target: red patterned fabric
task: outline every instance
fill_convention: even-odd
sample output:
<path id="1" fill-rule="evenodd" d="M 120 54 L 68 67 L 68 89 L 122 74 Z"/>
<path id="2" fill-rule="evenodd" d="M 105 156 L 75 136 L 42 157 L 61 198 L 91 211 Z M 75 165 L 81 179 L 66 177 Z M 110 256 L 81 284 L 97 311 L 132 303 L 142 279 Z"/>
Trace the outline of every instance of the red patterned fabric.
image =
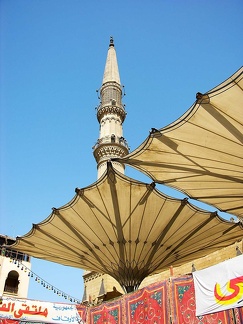
<path id="1" fill-rule="evenodd" d="M 81 305 L 76 305 L 77 310 L 81 318 L 84 322 L 86 322 L 87 316 L 87 306 Z"/>
<path id="2" fill-rule="evenodd" d="M 116 300 L 118 301 L 106 303 L 96 307 L 92 307 L 90 310 L 90 314 L 89 315 L 90 319 L 89 323 L 92 324 L 120 324 L 124 323 L 122 320 L 122 299 Z"/>
<path id="3" fill-rule="evenodd" d="M 167 304 L 168 299 L 167 296 L 167 288 L 166 281 L 148 286 L 139 291 L 125 297 L 126 319 L 124 323 L 129 324 L 159 324 L 157 323 L 165 324 L 169 323 L 168 318 L 168 310 L 169 308 Z"/>
<path id="4" fill-rule="evenodd" d="M 175 278 L 154 284 L 152 284 L 140 290 L 95 307 L 88 307 L 84 305 L 77 305 L 77 309 L 83 322 L 87 324 L 243 324 L 243 307 L 233 309 L 208 315 L 197 317 L 195 315 L 195 299 L 194 284 L 192 276 L 184 276 L 186 277 Z M 30 322 L 25 322 L 6 319 L 1 318 L 0 324 L 30 324 Z"/>
<path id="5" fill-rule="evenodd" d="M 171 283 L 170 286 L 171 290 L 170 299 L 171 306 L 172 324 L 229 324 L 234 323 L 229 311 L 224 311 L 212 314 L 201 316 L 195 317 L 195 296 L 194 285 L 192 276 L 184 277 L 171 279 Z"/>
<path id="6" fill-rule="evenodd" d="M 236 308 L 233 310 L 234 314 L 234 318 L 235 320 L 234 324 L 242 324 L 243 322 L 243 307 L 239 307 L 241 308 Z"/>

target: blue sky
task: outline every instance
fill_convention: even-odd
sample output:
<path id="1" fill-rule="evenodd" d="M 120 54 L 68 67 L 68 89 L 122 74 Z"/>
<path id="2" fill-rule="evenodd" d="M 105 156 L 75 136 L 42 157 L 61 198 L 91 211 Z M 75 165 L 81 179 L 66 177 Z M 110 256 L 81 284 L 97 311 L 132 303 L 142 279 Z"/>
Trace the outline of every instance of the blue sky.
<path id="1" fill-rule="evenodd" d="M 101 85 L 110 35 L 114 37 L 122 83 L 125 87 L 126 95 L 123 100 L 128 114 L 124 124 L 124 135 L 133 151 L 147 137 L 152 127 L 161 128 L 178 118 L 193 104 L 197 92 L 206 92 L 226 79 L 242 66 L 243 2 L 239 0 L 191 1 L 136 0 L 132 1 L 64 0 L 0 0 L 0 51 L 1 77 L 0 81 L 1 127 L 0 233 L 14 237 L 26 234 L 31 228 L 33 223 L 38 223 L 50 215 L 52 207 L 59 207 L 73 199 L 75 187 L 85 187 L 97 180 L 96 164 L 91 149 L 100 134 L 95 109 L 99 102 L 96 91 Z M 82 298 L 83 290 L 82 271 L 32 258 L 32 270 L 45 280 L 76 298 Z M 29 298 L 52 301 L 64 301 L 32 280 L 30 284 Z M 141 174 L 128 170 L 126 174 L 145 181 Z"/>

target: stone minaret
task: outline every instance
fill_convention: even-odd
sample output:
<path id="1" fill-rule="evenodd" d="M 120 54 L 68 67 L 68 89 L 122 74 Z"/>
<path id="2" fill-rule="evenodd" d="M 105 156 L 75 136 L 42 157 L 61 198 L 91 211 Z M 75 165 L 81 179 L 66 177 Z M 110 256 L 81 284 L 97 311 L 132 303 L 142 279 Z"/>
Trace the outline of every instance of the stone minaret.
<path id="1" fill-rule="evenodd" d="M 122 125 L 125 119 L 126 114 L 122 100 L 123 93 L 119 73 L 116 54 L 113 39 L 111 36 L 104 73 L 102 85 L 99 92 L 100 104 L 97 108 L 97 117 L 100 127 L 99 139 L 93 148 L 93 153 L 97 163 L 98 175 L 98 179 L 106 171 L 107 165 L 107 161 L 111 159 L 111 158 L 122 157 L 128 154 L 129 150 L 127 143 L 123 135 L 123 130 Z M 124 173 L 124 165 L 116 162 L 112 162 L 114 168 L 120 172 Z"/>
<path id="2" fill-rule="evenodd" d="M 120 79 L 115 48 L 114 45 L 113 39 L 111 36 L 107 57 L 102 84 L 99 93 L 100 104 L 97 108 L 97 118 L 100 125 L 100 131 L 98 141 L 93 148 L 93 153 L 97 162 L 98 176 L 98 180 L 107 169 L 107 163 L 110 159 L 126 155 L 129 151 L 125 138 L 123 136 L 123 130 L 122 126 L 126 116 L 126 112 L 122 103 L 122 97 L 123 93 Z M 123 291 L 118 282 L 109 275 L 97 273 L 93 271 L 85 271 L 83 276 L 85 288 L 84 294 L 82 302 L 88 304 L 94 304 L 99 303 L 110 296 L 112 298 L 122 294 Z M 113 161 L 112 164 L 115 169 L 124 174 L 124 165 Z"/>

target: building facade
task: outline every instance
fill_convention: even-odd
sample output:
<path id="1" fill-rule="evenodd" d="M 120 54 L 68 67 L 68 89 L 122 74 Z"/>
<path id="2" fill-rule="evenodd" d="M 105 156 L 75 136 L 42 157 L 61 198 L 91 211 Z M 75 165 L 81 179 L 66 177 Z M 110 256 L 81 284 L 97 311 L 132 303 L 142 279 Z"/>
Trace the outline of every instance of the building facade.
<path id="1" fill-rule="evenodd" d="M 4 235 L 0 235 L 0 296 L 20 298 L 27 298 L 28 292 L 30 275 L 30 271 L 31 265 L 30 258 L 27 254 L 17 251 L 13 250 L 8 247 L 5 247 L 5 245 L 10 245 L 14 243 L 16 239 Z"/>

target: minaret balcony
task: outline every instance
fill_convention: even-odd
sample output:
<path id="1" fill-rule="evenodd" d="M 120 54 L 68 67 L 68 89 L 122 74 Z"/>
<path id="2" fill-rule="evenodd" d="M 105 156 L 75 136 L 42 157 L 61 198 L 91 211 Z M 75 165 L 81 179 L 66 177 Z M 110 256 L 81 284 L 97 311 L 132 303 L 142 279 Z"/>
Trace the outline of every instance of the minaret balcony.
<path id="1" fill-rule="evenodd" d="M 115 143 L 111 143 L 109 142 L 107 143 L 101 144 L 97 146 L 93 152 L 95 158 L 98 165 L 100 165 L 99 164 L 114 158 L 121 158 L 127 155 L 129 152 L 127 147 Z"/>
<path id="2" fill-rule="evenodd" d="M 120 117 L 121 119 L 122 124 L 126 117 L 126 113 L 125 109 L 123 105 L 118 105 L 115 103 L 111 102 L 111 104 L 104 105 L 104 104 L 99 105 L 97 109 L 97 118 L 99 122 L 100 122 L 103 117 L 108 114 L 114 114 Z"/>
<path id="3" fill-rule="evenodd" d="M 126 148 L 127 152 L 129 152 L 129 147 L 125 138 L 123 137 L 118 137 L 113 134 L 110 136 L 106 136 L 102 138 L 99 138 L 96 143 L 92 148 L 94 150 L 100 146 L 102 145 L 111 144 L 116 144 L 120 146 L 120 145 Z"/>

